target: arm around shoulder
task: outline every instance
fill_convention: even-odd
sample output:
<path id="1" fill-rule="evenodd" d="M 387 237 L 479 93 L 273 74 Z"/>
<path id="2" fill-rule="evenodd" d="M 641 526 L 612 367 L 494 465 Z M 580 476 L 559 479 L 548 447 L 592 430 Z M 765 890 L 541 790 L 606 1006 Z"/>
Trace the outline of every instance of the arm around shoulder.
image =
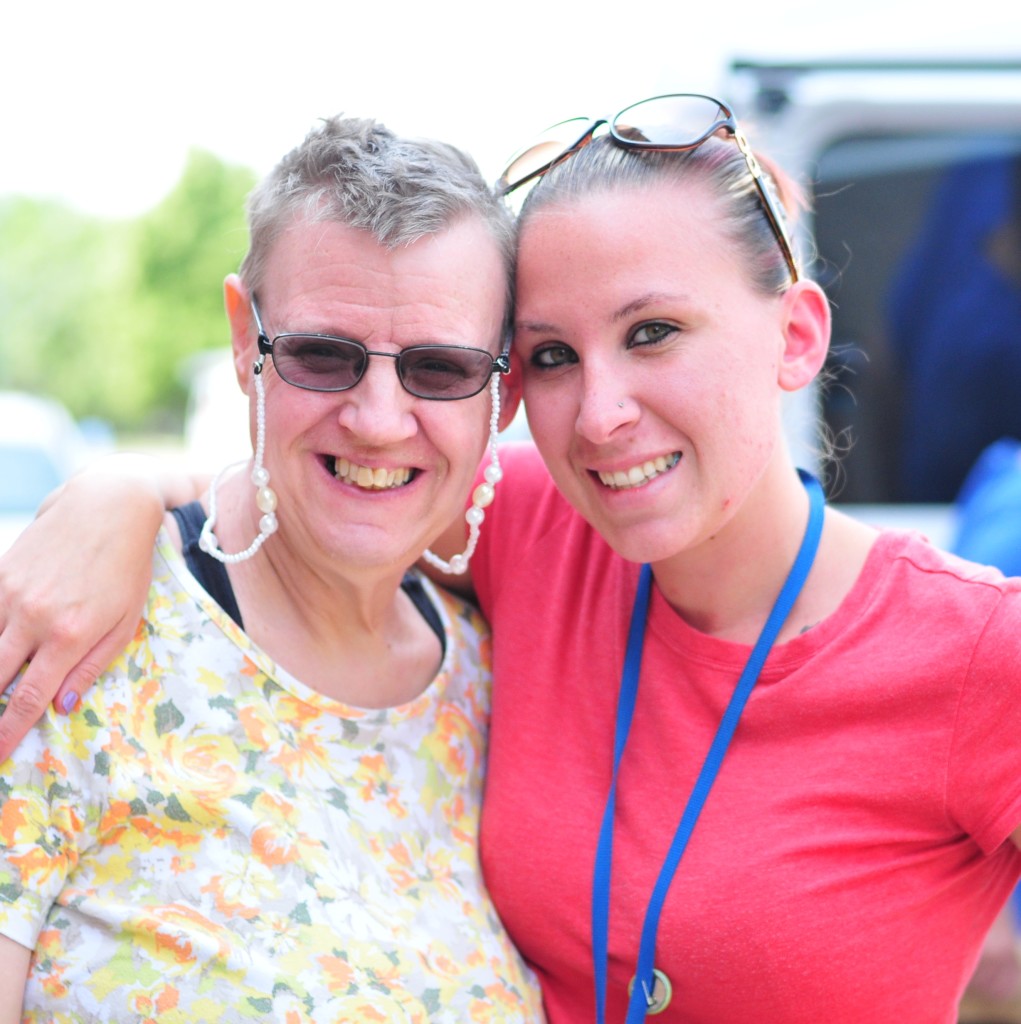
<path id="1" fill-rule="evenodd" d="M 4 761 L 52 699 L 57 710 L 71 711 L 79 697 L 133 637 L 149 585 L 152 544 L 162 522 L 165 502 L 175 504 L 193 499 L 200 485 L 199 479 L 162 469 L 157 461 L 146 457 L 115 455 L 78 474 L 47 500 L 39 516 L 0 559 L 0 692 L 7 688 L 24 666 L 25 671 L 0 721 L 0 762 Z"/>

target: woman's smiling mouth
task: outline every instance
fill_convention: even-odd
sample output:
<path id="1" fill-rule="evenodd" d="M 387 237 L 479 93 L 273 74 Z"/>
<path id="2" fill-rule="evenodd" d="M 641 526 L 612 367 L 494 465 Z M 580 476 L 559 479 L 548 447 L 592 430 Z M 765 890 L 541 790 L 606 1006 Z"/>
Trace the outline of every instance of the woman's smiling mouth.
<path id="1" fill-rule="evenodd" d="M 367 490 L 385 490 L 404 486 L 414 477 L 415 470 L 408 467 L 389 469 L 382 467 L 368 467 L 354 463 L 342 457 L 327 459 L 328 467 L 337 480 Z"/>
<path id="2" fill-rule="evenodd" d="M 675 452 L 667 456 L 660 456 L 631 467 L 626 470 L 610 472 L 598 472 L 597 476 L 604 485 L 615 490 L 627 489 L 640 487 L 673 468 L 681 459 L 681 452 Z"/>

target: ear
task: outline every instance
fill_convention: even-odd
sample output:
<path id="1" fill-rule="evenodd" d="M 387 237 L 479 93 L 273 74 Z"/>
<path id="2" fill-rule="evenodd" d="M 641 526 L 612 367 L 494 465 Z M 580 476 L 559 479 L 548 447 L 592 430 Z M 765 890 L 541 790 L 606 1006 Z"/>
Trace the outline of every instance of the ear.
<path id="1" fill-rule="evenodd" d="M 511 372 L 500 376 L 500 394 L 501 398 L 499 424 L 499 430 L 502 431 L 509 426 L 518 410 L 521 402 L 522 394 L 521 384 L 522 376 L 519 358 L 512 347 L 510 355 Z"/>
<path id="2" fill-rule="evenodd" d="M 229 274 L 224 282 L 224 298 L 226 313 L 230 327 L 234 366 L 241 391 L 247 394 L 251 380 L 253 363 L 258 359 L 257 340 L 257 332 L 252 314 L 249 293 L 237 274 Z"/>
<path id="3" fill-rule="evenodd" d="M 778 370 L 778 381 L 782 389 L 789 391 L 799 390 L 813 380 L 823 366 L 829 346 L 831 324 L 829 302 L 824 292 L 815 282 L 804 280 L 793 284 L 781 298 L 782 332 L 784 343 Z"/>

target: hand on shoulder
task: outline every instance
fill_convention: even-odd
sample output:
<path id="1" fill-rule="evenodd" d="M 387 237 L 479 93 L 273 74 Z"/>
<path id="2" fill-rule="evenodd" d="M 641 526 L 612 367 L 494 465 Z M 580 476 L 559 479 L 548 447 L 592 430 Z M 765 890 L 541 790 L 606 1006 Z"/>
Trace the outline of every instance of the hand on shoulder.
<path id="1" fill-rule="evenodd" d="M 58 711 L 72 711 L 81 694 L 132 639 L 149 584 L 151 545 L 162 521 L 164 498 L 190 497 L 195 485 L 179 475 L 161 475 L 152 460 L 136 456 L 113 456 L 76 476 L 44 503 L 43 511 L 0 559 L 0 691 L 5 690 L 24 669 L 0 721 L 0 763 L 6 759 L 31 726 L 40 718 L 51 700 Z"/>

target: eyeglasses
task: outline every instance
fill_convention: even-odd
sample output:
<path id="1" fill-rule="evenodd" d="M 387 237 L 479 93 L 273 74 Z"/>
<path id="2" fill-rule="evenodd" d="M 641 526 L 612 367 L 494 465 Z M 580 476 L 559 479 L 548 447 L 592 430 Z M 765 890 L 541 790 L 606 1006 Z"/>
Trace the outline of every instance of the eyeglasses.
<path id="1" fill-rule="evenodd" d="M 615 143 L 627 149 L 668 152 L 694 149 L 722 131 L 736 142 L 744 158 L 768 221 L 780 247 L 793 282 L 797 282 L 800 275 L 782 212 L 770 194 L 758 162 L 729 107 L 717 99 L 699 94 L 671 94 L 646 99 L 627 107 L 610 120 L 577 118 L 554 125 L 538 139 L 515 155 L 497 182 L 497 190 L 505 196 L 528 182 L 541 176 L 558 163 L 577 152 L 591 141 L 596 130 L 603 125 L 608 125 L 609 134 Z"/>
<path id="2" fill-rule="evenodd" d="M 364 376 L 371 355 L 394 359 L 397 375 L 405 390 L 419 398 L 441 401 L 466 399 L 480 393 L 486 386 L 494 372 L 509 373 L 509 354 L 505 351 L 495 358 L 488 352 L 478 348 L 439 344 L 410 346 L 397 352 L 381 352 L 369 350 L 359 342 L 329 335 L 289 333 L 281 334 L 270 340 L 263 326 L 256 299 L 252 296 L 251 307 L 257 328 L 259 352 L 271 356 L 275 370 L 282 380 L 298 388 L 323 392 L 338 392 L 354 388 Z"/>

